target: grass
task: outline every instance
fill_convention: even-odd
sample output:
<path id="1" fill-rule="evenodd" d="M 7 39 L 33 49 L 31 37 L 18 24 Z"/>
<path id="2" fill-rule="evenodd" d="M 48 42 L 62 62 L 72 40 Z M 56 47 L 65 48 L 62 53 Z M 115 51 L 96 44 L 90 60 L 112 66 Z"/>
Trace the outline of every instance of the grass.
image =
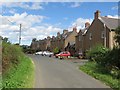
<path id="1" fill-rule="evenodd" d="M 2 45 L 2 88 L 32 88 L 34 84 L 34 64 L 33 64 L 31 59 L 25 55 L 22 51 L 22 48 L 18 45 L 10 44 L 12 43 L 3 42 Z"/>
<path id="2" fill-rule="evenodd" d="M 20 59 L 20 63 L 15 67 L 11 66 L 10 69 L 6 70 L 8 71 L 3 75 L 2 87 L 5 88 L 33 88 L 34 82 L 34 66 L 31 59 L 28 57 L 24 55 L 23 56 L 18 59 Z"/>
<path id="3" fill-rule="evenodd" d="M 80 70 L 81 70 L 88 74 L 101 81 L 115 90 L 120 90 L 120 84 L 119 79 L 118 79 L 114 77 L 110 74 L 107 72 L 108 71 L 104 69 L 104 67 L 98 65 L 97 63 L 93 62 L 87 62 L 84 66 L 80 66 Z"/>

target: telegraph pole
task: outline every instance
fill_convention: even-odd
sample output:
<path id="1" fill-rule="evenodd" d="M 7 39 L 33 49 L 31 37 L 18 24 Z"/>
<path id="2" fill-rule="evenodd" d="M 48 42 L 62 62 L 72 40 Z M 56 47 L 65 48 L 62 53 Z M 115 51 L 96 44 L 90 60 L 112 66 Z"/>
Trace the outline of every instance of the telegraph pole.
<path id="1" fill-rule="evenodd" d="M 15 32 L 19 32 L 19 46 L 21 43 L 21 30 L 22 24 L 20 24 L 20 30 L 19 31 L 15 31 Z M 7 20 L 12 24 L 14 24 L 14 22 L 13 22 L 8 19 Z"/>
<path id="2" fill-rule="evenodd" d="M 19 46 L 21 43 L 21 30 L 22 24 L 20 24 L 20 28 L 19 35 Z"/>

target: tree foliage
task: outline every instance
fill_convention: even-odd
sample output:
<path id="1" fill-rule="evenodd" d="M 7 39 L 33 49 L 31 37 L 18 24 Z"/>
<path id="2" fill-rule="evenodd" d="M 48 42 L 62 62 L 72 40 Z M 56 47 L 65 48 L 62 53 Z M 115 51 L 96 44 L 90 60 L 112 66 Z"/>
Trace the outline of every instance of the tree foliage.
<path id="1" fill-rule="evenodd" d="M 19 62 L 19 58 L 23 55 L 22 48 L 21 50 L 20 46 L 11 44 L 6 42 L 3 42 L 2 45 L 2 68 L 3 72 L 7 70 L 11 65 L 15 65 L 14 66 L 18 64 Z"/>
<path id="2" fill-rule="evenodd" d="M 57 46 L 56 49 L 55 47 L 53 51 L 54 53 L 55 54 L 56 54 L 60 52 L 60 50 Z"/>
<path id="3" fill-rule="evenodd" d="M 32 41 L 33 42 L 37 41 L 37 39 L 35 38 L 33 38 Z"/>
<path id="4" fill-rule="evenodd" d="M 90 60 L 95 61 L 99 63 L 100 63 L 101 58 L 107 53 L 109 49 L 104 47 L 105 46 L 99 45 L 98 45 L 94 47 L 89 51 L 87 53 L 87 57 L 91 58 L 90 59 Z"/>
<path id="5" fill-rule="evenodd" d="M 119 27 L 115 29 L 115 35 L 116 33 L 115 37 L 114 37 L 119 46 L 120 49 L 120 25 Z"/>

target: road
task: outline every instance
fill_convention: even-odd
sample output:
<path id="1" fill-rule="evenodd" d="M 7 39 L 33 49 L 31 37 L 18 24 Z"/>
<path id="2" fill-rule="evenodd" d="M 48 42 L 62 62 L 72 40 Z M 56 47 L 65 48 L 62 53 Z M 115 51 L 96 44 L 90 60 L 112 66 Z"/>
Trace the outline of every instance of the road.
<path id="1" fill-rule="evenodd" d="M 76 61 L 75 62 L 70 60 L 60 60 L 52 57 L 52 58 L 46 56 L 34 55 L 28 55 L 32 58 L 35 65 L 35 88 L 109 88 L 109 87 L 97 80 L 86 74 L 79 70 L 78 65 L 79 67 L 80 62 Z"/>

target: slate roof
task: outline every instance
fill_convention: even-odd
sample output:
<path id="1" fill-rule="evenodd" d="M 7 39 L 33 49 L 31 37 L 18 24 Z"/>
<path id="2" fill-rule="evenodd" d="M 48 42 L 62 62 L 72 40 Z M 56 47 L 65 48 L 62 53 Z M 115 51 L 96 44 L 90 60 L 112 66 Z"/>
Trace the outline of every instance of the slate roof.
<path id="1" fill-rule="evenodd" d="M 120 27 L 120 23 L 118 23 L 118 19 L 119 21 L 120 19 L 115 18 L 103 17 L 99 17 L 99 20 L 103 23 L 110 29 L 113 30 L 111 29 L 116 29 L 119 25 Z M 82 29 L 83 33 L 84 36 L 88 30 L 89 27 Z"/>
<path id="2" fill-rule="evenodd" d="M 78 35 L 75 36 L 79 36 L 80 31 L 81 33 L 82 31 L 82 35 L 85 35 L 87 33 L 88 29 L 90 26 L 86 27 L 84 29 L 80 29 L 80 30 L 78 34 Z"/>
<path id="3" fill-rule="evenodd" d="M 68 32 L 66 34 L 62 34 L 62 36 L 65 40 L 72 32 L 72 31 Z"/>
<path id="4" fill-rule="evenodd" d="M 73 32 L 71 31 L 69 32 L 68 32 L 64 34 L 60 34 L 60 37 L 55 36 L 57 37 L 54 38 L 58 39 L 56 38 L 61 38 L 65 39 Z"/>
<path id="5" fill-rule="evenodd" d="M 83 34 L 81 35 L 85 35 L 87 33 L 88 29 L 90 26 L 87 27 L 83 29 Z"/>
<path id="6" fill-rule="evenodd" d="M 112 30 L 112 29 L 116 29 L 117 28 L 119 24 L 118 25 L 118 20 L 120 20 L 120 19 L 115 18 L 103 17 L 99 17 L 99 21 L 100 19 L 102 23 L 103 22 L 108 28 Z"/>

